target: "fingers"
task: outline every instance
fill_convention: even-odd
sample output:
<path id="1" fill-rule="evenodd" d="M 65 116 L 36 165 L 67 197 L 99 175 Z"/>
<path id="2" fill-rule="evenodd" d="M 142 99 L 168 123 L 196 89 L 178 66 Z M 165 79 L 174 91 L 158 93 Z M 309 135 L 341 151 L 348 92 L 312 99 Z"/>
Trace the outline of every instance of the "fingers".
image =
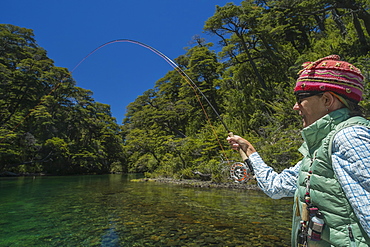
<path id="1" fill-rule="evenodd" d="M 241 137 L 237 135 L 231 135 L 233 136 L 228 136 L 227 139 L 228 142 L 233 141 L 239 141 L 237 140 L 241 138 Z"/>
<path id="2" fill-rule="evenodd" d="M 227 137 L 227 141 L 228 141 L 232 149 L 237 150 L 243 150 L 244 153 L 248 156 L 255 152 L 257 152 L 251 143 L 245 139 L 239 136 L 235 135 Z"/>
<path id="3" fill-rule="evenodd" d="M 227 137 L 227 141 L 228 141 L 232 149 L 237 150 L 240 148 L 240 145 L 238 141 L 242 138 L 241 137 L 236 135 L 231 136 Z"/>
<path id="4" fill-rule="evenodd" d="M 231 148 L 235 150 L 239 150 L 240 148 L 239 144 L 237 143 L 234 143 L 230 144 Z"/>

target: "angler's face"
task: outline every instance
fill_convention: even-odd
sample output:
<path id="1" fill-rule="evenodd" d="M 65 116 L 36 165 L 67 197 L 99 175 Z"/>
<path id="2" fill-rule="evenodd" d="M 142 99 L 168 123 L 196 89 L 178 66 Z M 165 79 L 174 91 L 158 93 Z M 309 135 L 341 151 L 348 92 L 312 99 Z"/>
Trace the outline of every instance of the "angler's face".
<path id="1" fill-rule="evenodd" d="M 302 116 L 303 123 L 303 127 L 306 127 L 310 125 L 322 117 L 327 114 L 327 110 L 325 106 L 324 100 L 321 93 L 317 95 L 305 95 L 303 96 L 297 95 L 297 99 L 295 105 L 293 106 L 293 110 L 295 110 L 299 112 L 300 113 L 298 114 Z"/>

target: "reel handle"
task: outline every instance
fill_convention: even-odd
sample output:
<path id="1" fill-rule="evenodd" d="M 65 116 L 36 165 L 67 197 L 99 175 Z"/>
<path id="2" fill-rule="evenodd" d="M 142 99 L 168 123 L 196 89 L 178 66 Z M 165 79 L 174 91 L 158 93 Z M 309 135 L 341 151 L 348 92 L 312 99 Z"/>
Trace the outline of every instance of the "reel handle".
<path id="1" fill-rule="evenodd" d="M 238 150 L 242 158 L 242 160 L 246 162 L 249 158 L 248 157 L 244 151 L 240 148 L 238 148 Z M 233 132 L 230 131 L 228 134 L 230 137 L 234 136 Z"/>

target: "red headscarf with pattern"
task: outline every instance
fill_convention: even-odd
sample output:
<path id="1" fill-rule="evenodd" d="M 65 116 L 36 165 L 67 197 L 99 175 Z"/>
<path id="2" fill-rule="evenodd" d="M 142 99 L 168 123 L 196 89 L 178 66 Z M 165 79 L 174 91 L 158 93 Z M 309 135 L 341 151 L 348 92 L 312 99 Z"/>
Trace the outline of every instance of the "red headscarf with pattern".
<path id="1" fill-rule="evenodd" d="M 364 78 L 360 70 L 353 65 L 345 61 L 341 61 L 339 55 L 331 55 L 312 62 L 307 62 L 302 65 L 303 69 L 298 73 L 299 75 L 294 91 L 295 93 L 306 92 L 320 92 L 331 91 L 344 97 L 352 101 L 357 102 L 361 101 L 364 88 L 363 82 Z"/>

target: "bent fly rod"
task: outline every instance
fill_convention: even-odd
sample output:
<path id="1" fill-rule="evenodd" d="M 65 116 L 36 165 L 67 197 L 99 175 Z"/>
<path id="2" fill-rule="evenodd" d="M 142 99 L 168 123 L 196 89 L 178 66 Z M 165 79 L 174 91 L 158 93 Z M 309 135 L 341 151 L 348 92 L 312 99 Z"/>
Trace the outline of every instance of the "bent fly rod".
<path id="1" fill-rule="evenodd" d="M 129 39 L 117 39 L 103 44 L 96 48 L 92 51 L 86 56 L 71 70 L 71 74 L 89 57 L 97 51 L 102 48 L 108 45 L 115 43 L 122 43 L 124 42 L 136 44 L 148 49 L 161 57 L 176 70 L 187 83 L 191 86 L 195 93 L 204 113 L 207 119 L 210 124 L 210 121 L 208 115 L 202 104 L 198 94 L 199 93 L 211 108 L 226 130 L 229 136 L 233 136 L 233 134 L 227 126 L 220 115 L 203 92 L 200 89 L 194 81 L 173 61 L 161 52 L 158 50 L 144 43 L 137 41 Z M 240 147 L 239 152 L 244 162 L 245 163 L 238 162 L 233 164 L 230 171 L 230 175 L 235 181 L 240 182 L 245 182 L 249 180 L 252 176 L 253 171 L 252 167 L 246 154 Z M 56 90 L 64 80 L 63 78 L 51 91 L 49 94 Z M 221 143 L 217 135 L 214 130 L 215 137 L 218 141 L 220 146 L 222 147 Z M 13 130 L 17 128 L 29 115 L 28 114 Z M 42 103 L 41 101 L 38 105 Z"/>
<path id="2" fill-rule="evenodd" d="M 129 39 L 119 39 L 110 41 L 101 45 L 92 51 L 78 63 L 75 67 L 71 72 L 72 74 L 76 68 L 90 56 L 100 49 L 108 45 L 115 43 L 120 43 L 124 42 L 136 44 L 148 49 L 161 57 L 177 71 L 193 89 L 208 121 L 210 122 L 209 118 L 198 96 L 197 92 L 199 93 L 211 108 L 219 120 L 226 130 L 229 136 L 233 136 L 233 134 L 227 126 L 220 115 L 212 104 L 206 96 L 200 89 L 197 85 L 178 65 L 164 54 L 158 50 L 144 43 L 137 41 Z M 239 152 L 244 163 L 237 162 L 232 165 L 230 170 L 230 174 L 233 179 L 238 182 L 246 182 L 252 177 L 253 169 L 247 156 L 245 152 L 239 147 Z M 220 142 L 216 133 L 214 133 L 218 141 L 221 148 L 222 146 Z"/>
<path id="3" fill-rule="evenodd" d="M 125 42 L 136 44 L 141 46 L 150 50 L 161 57 L 175 69 L 191 86 L 194 90 L 194 87 L 198 92 L 204 99 L 211 108 L 224 127 L 229 134 L 231 132 L 215 108 L 204 94 L 196 84 L 174 61 L 169 58 L 164 54 L 158 50 L 144 43 L 137 41 L 129 39 L 118 39 L 116 40 L 110 41 L 101 45 L 95 49 L 91 52 L 79 62 L 71 72 L 71 73 L 83 62 L 90 56 L 98 50 L 106 46 L 114 43 Z"/>

